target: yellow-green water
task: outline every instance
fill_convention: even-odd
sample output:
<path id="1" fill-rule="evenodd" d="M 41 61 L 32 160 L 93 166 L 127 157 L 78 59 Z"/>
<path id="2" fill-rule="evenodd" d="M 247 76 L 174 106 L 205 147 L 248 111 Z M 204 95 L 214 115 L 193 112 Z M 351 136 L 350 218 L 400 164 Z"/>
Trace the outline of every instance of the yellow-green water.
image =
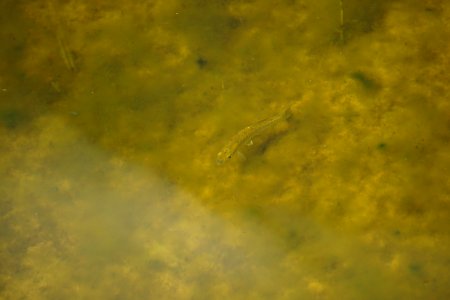
<path id="1" fill-rule="evenodd" d="M 0 147 L 0 299 L 450 299 L 450 99 L 450 43 L 450 5 L 440 0 L 357 1 L 337 0 L 302 1 L 174 0 L 142 1 L 5 1 L 1 4 Z M 215 156 L 243 127 L 278 113 L 285 107 L 292 107 L 290 120 L 265 132 L 240 149 L 244 156 L 236 156 L 218 167 Z"/>

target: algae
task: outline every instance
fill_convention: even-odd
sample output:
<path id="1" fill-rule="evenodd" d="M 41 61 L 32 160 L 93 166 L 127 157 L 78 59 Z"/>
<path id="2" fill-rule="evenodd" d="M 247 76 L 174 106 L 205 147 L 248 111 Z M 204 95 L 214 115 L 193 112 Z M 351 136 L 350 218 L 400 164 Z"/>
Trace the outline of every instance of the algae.
<path id="1" fill-rule="evenodd" d="M 0 298 L 11 299 L 349 299 L 446 299 L 449 293 L 448 246 L 450 148 L 448 47 L 450 8 L 444 1 L 352 1 L 348 0 L 292 1 L 154 1 L 150 2 L 54 1 L 55 11 L 50 13 L 47 1 L 2 2 L 0 34 L 3 40 L 0 85 L 0 213 L 1 243 Z M 247 153 L 248 159 L 216 167 L 216 155 L 227 141 L 245 125 L 292 105 L 288 131 L 260 140 L 258 149 Z"/>

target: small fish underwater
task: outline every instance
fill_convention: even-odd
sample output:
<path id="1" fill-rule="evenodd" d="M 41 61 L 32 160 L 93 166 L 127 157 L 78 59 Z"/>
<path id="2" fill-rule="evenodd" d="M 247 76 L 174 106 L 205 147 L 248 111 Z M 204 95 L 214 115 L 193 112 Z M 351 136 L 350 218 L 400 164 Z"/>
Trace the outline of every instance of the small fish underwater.
<path id="1" fill-rule="evenodd" d="M 291 111 L 291 107 L 288 107 L 281 112 L 274 116 L 269 118 L 264 119 L 246 127 L 242 129 L 229 140 L 229 141 L 222 149 L 217 155 L 216 162 L 217 165 L 220 165 L 231 159 L 238 151 L 241 146 L 246 144 L 251 145 L 254 137 L 259 135 L 267 129 L 272 127 L 281 122 L 289 119 L 292 114 Z"/>

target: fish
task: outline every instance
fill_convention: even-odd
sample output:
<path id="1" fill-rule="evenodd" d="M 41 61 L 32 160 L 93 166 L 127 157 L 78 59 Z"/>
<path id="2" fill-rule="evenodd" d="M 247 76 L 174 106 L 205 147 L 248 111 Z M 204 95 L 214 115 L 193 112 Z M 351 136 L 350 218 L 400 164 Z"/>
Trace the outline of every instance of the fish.
<path id="1" fill-rule="evenodd" d="M 244 144 L 251 145 L 254 137 L 260 134 L 267 129 L 274 126 L 280 122 L 288 119 L 291 115 L 291 108 L 289 107 L 276 115 L 272 117 L 261 120 L 257 122 L 242 129 L 229 140 L 229 141 L 221 150 L 217 155 L 216 162 L 217 165 L 221 165 L 230 159 L 237 153 L 239 148 Z"/>

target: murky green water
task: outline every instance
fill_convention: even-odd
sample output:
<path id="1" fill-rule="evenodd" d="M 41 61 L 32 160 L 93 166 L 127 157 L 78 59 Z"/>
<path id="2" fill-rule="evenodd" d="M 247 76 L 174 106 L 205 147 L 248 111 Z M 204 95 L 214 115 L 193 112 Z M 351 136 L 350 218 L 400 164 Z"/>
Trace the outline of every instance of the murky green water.
<path id="1" fill-rule="evenodd" d="M 124 1 L 5 1 L 1 4 L 0 147 L 0 299 L 449 299 L 450 219 L 450 77 L 449 73 L 450 5 L 438 0 L 416 1 L 291 0 L 279 1 L 198 0 Z M 231 159 L 217 166 L 217 153 L 247 126 L 278 115 L 289 106 L 291 115 L 244 141 Z"/>

